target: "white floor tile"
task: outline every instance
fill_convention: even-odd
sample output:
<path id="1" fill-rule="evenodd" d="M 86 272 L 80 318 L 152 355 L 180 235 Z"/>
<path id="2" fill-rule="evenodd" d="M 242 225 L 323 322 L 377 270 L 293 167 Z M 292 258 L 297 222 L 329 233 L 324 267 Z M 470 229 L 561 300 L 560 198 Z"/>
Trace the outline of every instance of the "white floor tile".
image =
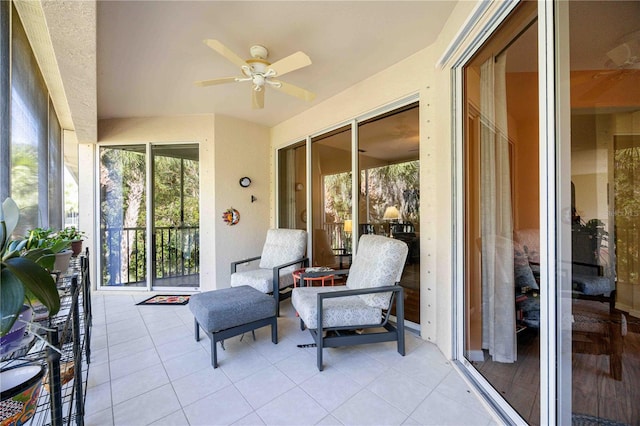
<path id="1" fill-rule="evenodd" d="M 86 384 L 87 388 L 93 387 L 98 385 L 110 382 L 111 378 L 110 376 L 109 363 L 106 362 L 100 363 L 93 362 L 90 364 L 91 374 L 88 376 Z"/>
<path id="2" fill-rule="evenodd" d="M 197 349 L 191 352 L 168 360 L 163 363 L 168 375 L 171 380 L 175 380 L 195 372 L 203 370 L 206 368 L 213 368 L 211 365 L 211 356 L 203 349 Z"/>
<path id="3" fill-rule="evenodd" d="M 400 359 L 392 368 L 409 376 L 420 382 L 430 388 L 435 388 L 453 369 L 450 364 L 439 351 L 430 347 L 430 344 L 426 344 L 413 352 Z"/>
<path id="4" fill-rule="evenodd" d="M 451 399 L 459 402 L 465 406 L 478 411 L 484 411 L 485 409 L 482 403 L 479 401 L 474 392 L 467 384 L 464 380 L 456 371 L 452 371 L 436 388 L 436 391 Z"/>
<path id="5" fill-rule="evenodd" d="M 113 407 L 114 415 L 114 426 L 127 425 L 146 425 L 161 419 L 174 412 L 180 409 L 180 405 L 171 385 L 167 384 L 151 391 L 133 398 L 127 400 Z"/>
<path id="6" fill-rule="evenodd" d="M 340 426 L 344 424 L 341 422 L 333 416 L 329 415 L 325 417 L 319 422 L 315 425 L 322 426 Z"/>
<path id="7" fill-rule="evenodd" d="M 156 426 L 190 426 L 183 411 L 182 410 L 178 410 L 162 418 L 150 424 Z"/>
<path id="8" fill-rule="evenodd" d="M 249 336 L 249 342 L 254 349 L 272 363 L 275 363 L 291 356 L 297 353 L 299 348 L 297 348 L 296 343 L 290 339 L 280 336 L 278 344 L 274 344 L 271 340 L 270 327 L 264 328 L 269 331 L 268 335 L 260 334 L 255 341 Z"/>
<path id="9" fill-rule="evenodd" d="M 270 366 L 255 373 L 250 376 L 235 383 L 236 387 L 253 408 L 257 409 L 294 387 L 295 383 L 274 366 Z"/>
<path id="10" fill-rule="evenodd" d="M 94 338 L 101 336 L 106 336 L 107 332 L 107 329 L 106 324 L 98 325 L 93 322 L 92 321 L 91 332 L 91 338 L 93 343 Z"/>
<path id="11" fill-rule="evenodd" d="M 196 372 L 187 376 L 182 377 L 176 380 L 172 381 L 173 388 L 182 406 L 186 406 L 219 390 L 232 384 L 220 368 L 216 369 L 209 367 Z"/>
<path id="12" fill-rule="evenodd" d="M 247 344 L 241 346 L 242 350 L 234 350 L 234 346 L 228 345 L 226 341 L 227 351 L 222 351 L 218 350 L 219 361 L 219 365 L 228 377 L 234 382 L 238 381 L 255 373 L 271 365 L 268 360 L 257 352 Z M 227 352 L 223 354 L 225 358 L 221 361 L 220 356 L 220 352 Z"/>
<path id="13" fill-rule="evenodd" d="M 142 337 L 147 337 L 148 333 L 142 321 L 137 325 L 132 325 L 129 329 L 123 330 L 112 331 L 110 327 L 108 328 L 107 337 L 110 345 L 117 345 L 121 343 L 125 343 Z"/>
<path id="14" fill-rule="evenodd" d="M 150 333 L 155 345 L 158 346 L 172 343 L 185 337 L 186 336 L 191 336 L 193 339 L 193 329 L 179 322 L 177 326 L 172 327 L 168 327 L 163 330 L 157 330 Z"/>
<path id="15" fill-rule="evenodd" d="M 100 385 L 89 388 L 87 388 L 85 402 L 85 413 L 96 413 L 112 407 L 111 392 L 111 388 L 110 383 L 105 383 Z"/>
<path id="16" fill-rule="evenodd" d="M 203 425 L 203 426 L 231 424 L 245 417 L 254 411 L 251 407 L 232 384 L 194 403 L 184 407 L 184 411 L 191 426 Z"/>
<path id="17" fill-rule="evenodd" d="M 196 342 L 192 331 L 190 335 L 184 336 L 179 339 L 169 342 L 165 344 L 157 345 L 157 353 L 162 361 L 166 361 L 172 358 L 189 353 L 197 349 L 203 349 L 199 342 Z M 208 345 L 208 340 L 206 340 L 206 341 Z"/>
<path id="18" fill-rule="evenodd" d="M 232 424 L 235 426 L 252 426 L 263 425 L 265 424 L 259 416 L 254 412 L 252 412 L 252 413 Z"/>
<path id="19" fill-rule="evenodd" d="M 324 372 L 316 370 L 316 348 L 298 348 L 297 344 L 312 342 L 309 332 L 300 328 L 289 301 L 283 302 L 278 320 L 279 344 L 271 343 L 270 327 L 256 330 L 257 341 L 253 341 L 251 333 L 225 341 L 226 350 L 218 349 L 219 369 L 211 368 L 210 341 L 202 331 L 200 342 L 195 342 L 193 334 L 193 317 L 187 306 L 138 307 L 134 303 L 147 297 L 148 293 L 132 295 L 111 294 L 98 296 L 93 300 L 95 333 L 92 342 L 92 362 L 89 369 L 85 425 L 203 425 L 228 424 L 249 425 L 436 424 L 440 425 L 495 424 L 494 420 L 475 394 L 435 346 L 407 332 L 406 357 L 399 356 L 394 342 L 324 350 Z"/>
<path id="20" fill-rule="evenodd" d="M 91 346 L 92 350 L 96 350 L 106 348 L 108 347 L 109 343 L 107 335 L 106 334 L 95 336 L 91 335 Z"/>
<path id="21" fill-rule="evenodd" d="M 126 401 L 169 383 L 168 377 L 161 365 L 148 367 L 145 369 L 139 370 L 123 377 L 112 381 L 111 383 L 113 404 L 118 404 Z"/>
<path id="22" fill-rule="evenodd" d="M 317 369 L 315 357 L 310 356 L 306 350 L 299 350 L 292 356 L 276 363 L 276 367 L 278 368 L 292 380 L 297 384 L 300 384 L 320 372 Z"/>
<path id="23" fill-rule="evenodd" d="M 129 341 L 115 345 L 110 343 L 109 348 L 109 357 L 110 361 L 126 357 L 149 349 L 153 349 L 154 347 L 153 341 L 149 335 L 145 335 L 145 336 Z"/>
<path id="24" fill-rule="evenodd" d="M 84 420 L 84 426 L 98 426 L 113 425 L 113 415 L 111 407 L 97 412 L 91 412 L 87 411 Z"/>
<path id="25" fill-rule="evenodd" d="M 133 310 L 126 313 L 127 314 L 120 313 L 117 320 L 113 320 L 106 325 L 107 333 L 109 334 L 122 333 L 126 334 L 136 328 L 142 328 L 142 330 L 146 331 L 146 326 L 143 319 L 137 311 Z"/>
<path id="26" fill-rule="evenodd" d="M 128 356 L 116 359 L 110 363 L 111 379 L 112 381 L 152 366 L 160 366 L 161 362 L 160 358 L 154 348 L 151 348 Z"/>
<path id="27" fill-rule="evenodd" d="M 466 425 L 473 426 L 486 425 L 492 420 L 488 413 L 477 411 L 447 397 L 434 390 L 417 408 L 410 416 L 422 425 L 452 425 L 461 426 Z"/>
<path id="28" fill-rule="evenodd" d="M 390 368 L 386 365 L 368 356 L 365 351 L 363 351 L 353 356 L 340 360 L 335 363 L 335 367 L 360 384 L 365 385 L 374 381 L 381 375 Z"/>
<path id="29" fill-rule="evenodd" d="M 99 349 L 94 349 L 96 348 L 91 347 L 91 363 L 95 363 L 99 364 L 104 363 L 108 363 L 109 361 L 109 348 L 107 347 Z"/>
<path id="30" fill-rule="evenodd" d="M 325 370 L 313 376 L 299 386 L 310 396 L 322 406 L 330 412 L 341 405 L 362 389 L 362 386 L 344 374 L 341 370 L 335 369 L 325 369 Z"/>
<path id="31" fill-rule="evenodd" d="M 400 425 L 405 421 L 408 415 L 395 408 L 378 396 L 367 390 L 363 390 L 331 413 L 344 424 L 349 425 Z"/>
<path id="32" fill-rule="evenodd" d="M 328 415 L 328 412 L 312 398 L 298 387 L 296 387 L 285 393 L 256 411 L 266 425 L 311 425 L 317 423 Z"/>
<path id="33" fill-rule="evenodd" d="M 406 414 L 411 414 L 415 409 L 432 391 L 432 389 L 411 378 L 411 377 L 392 369 L 386 371 L 379 377 L 368 385 L 366 388 Z"/>

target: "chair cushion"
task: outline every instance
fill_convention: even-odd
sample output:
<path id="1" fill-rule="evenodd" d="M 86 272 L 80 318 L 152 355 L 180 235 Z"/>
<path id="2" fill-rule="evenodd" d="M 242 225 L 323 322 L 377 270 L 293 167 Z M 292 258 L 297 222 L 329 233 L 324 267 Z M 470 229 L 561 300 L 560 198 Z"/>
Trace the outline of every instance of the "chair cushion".
<path id="1" fill-rule="evenodd" d="M 305 230 L 291 229 L 270 229 L 267 234 L 260 261 L 259 267 L 268 269 L 302 258 L 306 250 L 307 240 L 307 234 Z M 298 267 L 294 266 L 291 270 L 292 271 Z"/>
<path id="2" fill-rule="evenodd" d="M 271 293 L 273 290 L 272 278 L 273 278 L 273 269 L 256 269 L 247 271 L 237 272 L 231 275 L 230 287 L 237 287 L 247 285 L 263 293 Z M 284 269 L 280 271 L 280 289 L 293 285 L 293 278 L 291 272 Z"/>
<path id="3" fill-rule="evenodd" d="M 341 297 L 323 300 L 323 328 L 331 327 L 364 325 L 381 323 L 382 313 L 381 309 L 372 307 L 366 304 L 362 298 L 358 296 Z M 317 329 L 317 294 L 321 292 L 333 292 L 347 289 L 344 285 L 335 287 L 300 287 L 294 288 L 292 295 L 292 304 L 301 318 L 309 329 Z"/>
<path id="4" fill-rule="evenodd" d="M 599 295 L 603 294 L 607 296 L 616 288 L 614 279 L 609 277 L 585 274 L 573 273 L 572 276 L 572 281 L 573 289 L 588 295 Z"/>
<path id="5" fill-rule="evenodd" d="M 346 284 L 348 288 L 353 289 L 370 288 L 393 285 L 401 279 L 408 251 L 407 244 L 399 240 L 376 235 L 366 234 L 361 236 L 357 252 L 350 269 Z M 391 293 L 376 293 L 358 296 L 368 305 L 373 308 L 388 309 Z"/>

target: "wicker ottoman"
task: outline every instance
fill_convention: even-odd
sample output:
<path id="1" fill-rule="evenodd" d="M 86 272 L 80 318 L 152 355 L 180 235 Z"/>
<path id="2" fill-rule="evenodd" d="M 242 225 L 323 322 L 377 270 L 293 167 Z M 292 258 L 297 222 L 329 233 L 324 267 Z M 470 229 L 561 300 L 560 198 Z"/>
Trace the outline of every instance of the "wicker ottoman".
<path id="1" fill-rule="evenodd" d="M 277 327 L 276 304 L 275 299 L 249 286 L 241 286 L 205 292 L 192 295 L 189 301 L 188 306 L 194 315 L 195 329 L 195 339 L 199 342 L 199 328 L 203 329 L 211 340 L 211 359 L 213 367 L 217 368 L 217 343 L 231 337 L 266 326 L 271 325 L 272 342 L 277 345 Z"/>

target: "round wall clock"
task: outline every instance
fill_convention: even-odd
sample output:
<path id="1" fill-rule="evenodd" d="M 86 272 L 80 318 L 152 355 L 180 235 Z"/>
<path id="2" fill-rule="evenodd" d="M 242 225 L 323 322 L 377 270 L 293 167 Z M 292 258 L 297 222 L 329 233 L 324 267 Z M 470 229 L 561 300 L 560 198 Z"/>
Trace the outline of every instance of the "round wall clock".
<path id="1" fill-rule="evenodd" d="M 245 188 L 250 186 L 251 182 L 251 179 L 248 177 L 242 177 L 239 181 L 240 186 L 245 187 Z"/>

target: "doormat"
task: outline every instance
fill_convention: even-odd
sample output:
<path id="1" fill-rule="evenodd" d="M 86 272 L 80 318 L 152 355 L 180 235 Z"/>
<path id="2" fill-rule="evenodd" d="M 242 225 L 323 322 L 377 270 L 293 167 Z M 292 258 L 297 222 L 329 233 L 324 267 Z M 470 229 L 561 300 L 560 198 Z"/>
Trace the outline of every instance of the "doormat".
<path id="1" fill-rule="evenodd" d="M 188 303 L 190 296 L 188 295 L 156 295 L 136 304 L 137 305 L 184 305 Z"/>

